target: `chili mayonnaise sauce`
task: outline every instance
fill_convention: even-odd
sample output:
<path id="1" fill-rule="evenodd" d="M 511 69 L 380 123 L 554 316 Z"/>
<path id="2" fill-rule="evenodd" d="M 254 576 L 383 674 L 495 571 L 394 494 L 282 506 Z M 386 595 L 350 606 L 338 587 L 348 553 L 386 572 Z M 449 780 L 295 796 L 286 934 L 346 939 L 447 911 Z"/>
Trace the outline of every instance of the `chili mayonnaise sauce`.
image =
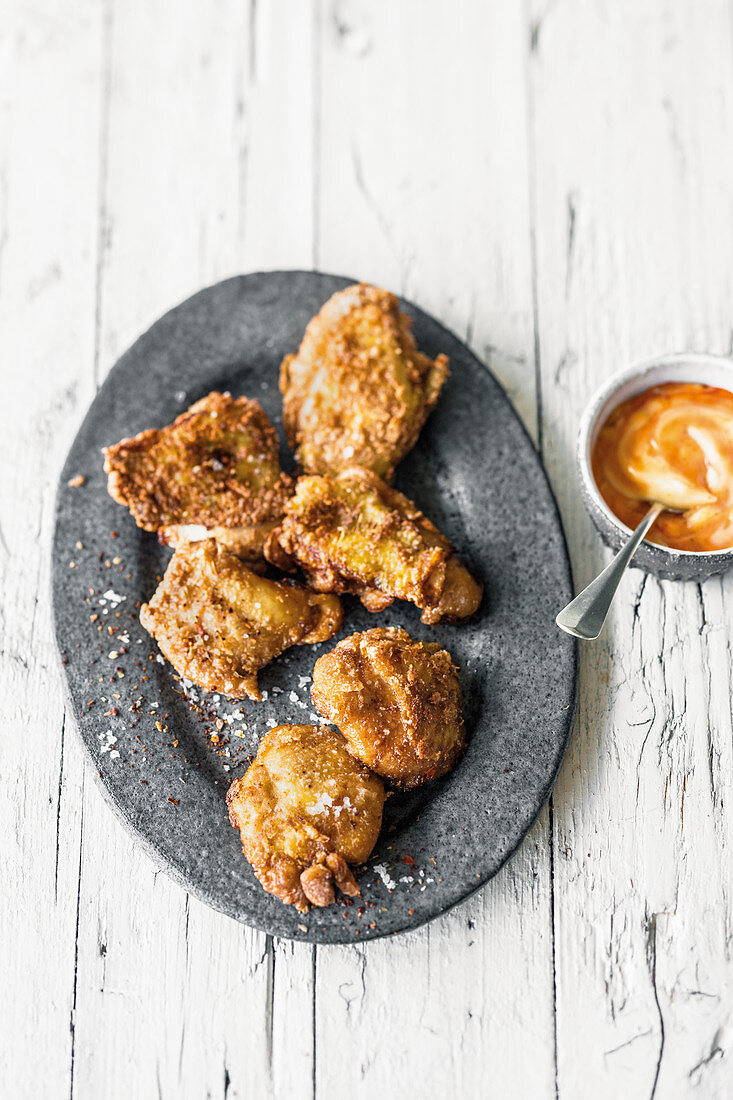
<path id="1" fill-rule="evenodd" d="M 682 513 L 664 512 L 658 517 L 647 537 L 653 542 L 686 551 L 711 551 L 733 547 L 733 393 L 718 387 L 688 383 L 667 383 L 649 389 L 617 406 L 603 424 L 594 445 L 591 462 L 594 479 L 601 495 L 613 513 L 630 528 L 636 527 L 654 500 Z"/>

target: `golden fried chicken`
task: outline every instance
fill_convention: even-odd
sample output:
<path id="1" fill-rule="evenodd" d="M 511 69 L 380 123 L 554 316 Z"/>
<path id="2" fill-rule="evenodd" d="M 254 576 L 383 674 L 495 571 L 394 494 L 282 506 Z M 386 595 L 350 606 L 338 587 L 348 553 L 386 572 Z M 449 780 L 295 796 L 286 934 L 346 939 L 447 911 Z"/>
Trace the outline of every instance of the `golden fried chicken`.
<path id="1" fill-rule="evenodd" d="M 234 781 L 226 796 L 232 825 L 240 830 L 244 853 L 265 890 L 301 911 L 307 911 L 309 902 L 320 907 L 334 902 L 336 886 L 349 897 L 359 895 L 359 888 L 348 865 L 364 862 L 374 847 L 380 828 L 385 794 L 382 781 L 352 758 L 341 735 L 327 727 L 282 725 L 268 732 L 245 776 Z"/>
<path id="2" fill-rule="evenodd" d="M 319 595 L 291 582 L 276 582 L 254 574 L 240 559 L 211 538 L 176 550 L 152 599 L 140 609 L 140 623 L 156 640 L 161 650 L 177 671 L 204 689 L 236 698 L 260 699 L 256 672 L 291 645 L 325 641 L 342 627 L 342 610 L 339 597 Z"/>
<path id="3" fill-rule="evenodd" d="M 448 372 L 448 358 L 440 354 L 434 362 L 417 350 L 410 318 L 399 310 L 399 301 L 392 293 L 361 283 L 335 293 L 309 323 L 297 355 L 288 355 L 282 363 L 280 385 L 284 400 L 284 421 L 287 437 L 304 471 L 314 473 L 336 472 L 353 464 L 369 468 L 390 482 L 396 465 L 414 444 L 425 421 L 436 402 Z"/>
<path id="4" fill-rule="evenodd" d="M 234 400 L 229 393 L 212 392 L 196 403 L 166 428 L 148 430 L 105 449 L 105 470 L 108 475 L 108 489 L 113 499 L 129 508 L 137 524 L 145 530 L 160 532 L 161 541 L 177 546 L 213 535 L 247 560 L 261 560 L 264 540 L 282 516 L 284 505 L 293 488 L 292 478 L 280 469 L 277 434 L 259 403 L 244 396 Z"/>
<path id="5" fill-rule="evenodd" d="M 377 628 L 344 639 L 315 663 L 311 696 L 317 710 L 341 730 L 353 755 L 372 770 L 401 788 L 410 789 L 449 772 L 466 746 L 459 677 L 449 653 L 438 644 L 417 642 L 402 628 Z"/>
<path id="6" fill-rule="evenodd" d="M 388 486 L 372 471 L 354 467 L 334 476 L 308 476 L 298 479 L 295 495 L 288 501 L 282 526 L 273 532 L 264 548 L 267 559 L 284 568 L 300 565 L 315 591 L 355 593 L 370 611 L 382 610 L 398 598 L 410 601 L 423 611 L 422 622 L 434 624 L 446 620 L 461 620 L 473 614 L 481 601 L 482 589 L 456 557 L 450 542 L 406 497 Z"/>

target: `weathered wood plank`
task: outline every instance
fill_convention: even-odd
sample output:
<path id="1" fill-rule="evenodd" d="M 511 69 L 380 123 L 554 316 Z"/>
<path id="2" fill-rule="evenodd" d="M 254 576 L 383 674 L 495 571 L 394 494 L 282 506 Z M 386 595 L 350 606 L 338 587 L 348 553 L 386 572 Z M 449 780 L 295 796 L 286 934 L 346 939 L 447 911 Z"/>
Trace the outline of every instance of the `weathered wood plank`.
<path id="1" fill-rule="evenodd" d="M 73 999 L 83 773 L 68 745 L 73 735 L 64 722 L 62 695 L 48 619 L 48 551 L 53 525 L 55 477 L 73 429 L 89 398 L 94 339 L 93 299 L 96 233 L 96 139 L 99 123 L 101 17 L 96 5 L 85 1 L 71 11 L 58 2 L 33 11 L 19 5 L 4 13 L 0 35 L 0 339 L 2 348 L 3 430 L 0 436 L 0 572 L 3 629 L 0 638 L 0 711 L 2 715 L 0 825 L 0 926 L 3 930 L 3 994 L 0 998 L 0 1079 L 20 1098 L 46 1093 L 50 1081 L 57 1095 L 69 1092 L 73 1025 Z"/>
<path id="2" fill-rule="evenodd" d="M 556 891 L 559 1087 L 561 1097 L 719 1096 L 729 1093 L 731 1040 L 726 1029 L 731 1004 L 730 919 L 730 737 L 729 582 L 712 581 L 699 589 L 644 577 L 635 570 L 625 580 L 605 641 L 584 647 L 579 720 L 571 751 L 556 791 Z M 539 334 L 546 459 L 561 502 L 580 585 L 592 577 L 604 557 L 579 501 L 573 467 L 573 445 L 580 411 L 591 390 L 613 371 L 655 352 L 689 347 L 725 352 L 730 341 L 731 261 L 730 131 L 733 109 L 729 7 L 724 5 L 627 4 L 534 6 L 531 73 Z"/>
<path id="3" fill-rule="evenodd" d="M 368 5 L 336 4 L 322 25 L 320 266 L 379 283 L 416 300 L 465 338 L 499 375 L 534 433 L 536 417 L 523 25 L 520 6 L 465 3 L 458 19 L 452 6 L 381 2 Z M 317 1095 L 329 1096 L 345 1088 L 358 1097 L 405 1090 L 418 1095 L 485 1095 L 488 1080 L 496 1097 L 551 1096 L 554 1092 L 553 980 L 548 825 L 545 813 L 515 861 L 476 899 L 418 933 L 355 948 L 319 949 L 317 996 Z M 350 1035 L 349 1043 L 333 1041 L 340 1033 Z M 527 1036 L 536 1055 L 527 1058 Z"/>
<path id="4" fill-rule="evenodd" d="M 729 1093 L 733 980 L 731 961 L 731 580 L 682 587 L 629 574 L 604 643 L 584 649 L 579 721 L 554 808 L 554 901 L 546 814 L 510 866 L 479 896 L 422 932 L 361 947 L 320 949 L 269 941 L 203 908 L 156 870 L 106 810 L 63 712 L 44 600 L 55 472 L 97 381 L 136 334 L 170 305 L 206 283 L 244 269 L 316 265 L 380 282 L 412 297 L 465 337 L 500 376 L 537 439 L 536 349 L 539 359 L 544 453 L 562 508 L 580 584 L 605 560 L 575 491 L 572 457 L 578 414 L 590 390 L 620 365 L 663 349 L 730 350 L 733 289 L 730 10 L 721 0 L 704 5 L 528 1 L 528 24 L 519 4 L 326 3 L 98 3 L 46 4 L 13 8 L 0 37 L 0 323 L 6 402 L 0 487 L 0 577 L 4 594 L 0 694 L 5 734 L 0 740 L 1 926 L 8 929 L 0 1072 L 19 1094 L 123 1095 L 312 1097 L 336 1091 L 550 1097 L 554 1096 L 553 933 L 557 959 L 557 1082 L 559 1097 L 724 1097 Z"/>
<path id="5" fill-rule="evenodd" d="M 99 161 L 104 165 L 99 300 L 100 375 L 155 316 L 201 286 L 242 270 L 264 266 L 279 255 L 286 266 L 308 265 L 312 254 L 310 172 L 305 160 L 305 199 L 288 207 L 288 165 L 304 159 L 312 118 L 299 86 L 309 82 L 310 53 L 301 53 L 312 23 L 307 10 L 286 24 L 281 4 L 265 10 L 231 1 L 207 8 L 161 1 L 141 6 L 115 5 L 110 24 L 108 121 Z M 312 950 L 276 950 L 270 939 L 209 911 L 167 880 L 117 827 L 95 789 L 86 795 L 78 941 L 75 1081 L 79 1096 L 103 1096 L 109 1080 L 119 1081 L 126 1095 L 199 1096 L 270 1096 L 283 1080 L 289 1096 L 312 1095 Z M 291 1072 L 292 1039 L 300 1036 L 298 1069 Z M 293 985 L 293 975 L 302 965 L 305 999 Z M 222 830 L 229 827 L 223 810 Z"/>
<path id="6" fill-rule="evenodd" d="M 515 4 L 486 5 L 474 0 L 462 4 L 459 21 L 451 7 L 411 0 L 397 6 L 383 0 L 369 5 L 336 4 L 321 27 L 323 76 L 321 80 L 319 257 L 321 267 L 385 284 L 434 313 L 469 342 L 503 382 L 532 433 L 536 423 L 527 171 L 526 111 L 522 16 Z"/>

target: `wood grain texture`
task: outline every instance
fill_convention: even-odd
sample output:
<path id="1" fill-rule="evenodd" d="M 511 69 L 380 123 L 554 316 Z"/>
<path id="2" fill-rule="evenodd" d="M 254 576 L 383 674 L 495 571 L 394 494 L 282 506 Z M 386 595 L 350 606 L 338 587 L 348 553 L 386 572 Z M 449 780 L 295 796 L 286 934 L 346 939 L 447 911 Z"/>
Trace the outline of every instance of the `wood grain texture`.
<path id="1" fill-rule="evenodd" d="M 709 647 L 730 638 L 730 581 L 714 580 L 698 587 L 661 582 L 630 571 L 603 642 L 583 648 L 579 721 L 555 796 L 558 1083 L 562 1097 L 726 1096 L 730 1090 L 730 849 L 724 833 L 730 795 L 730 661 Z M 663 350 L 692 349 L 726 352 L 730 342 L 731 110 L 730 8 L 726 5 L 629 4 L 535 7 L 530 80 L 543 428 L 546 461 L 560 500 L 580 585 L 588 581 L 604 558 L 575 492 L 572 453 L 578 416 L 587 393 L 618 367 Z"/>
<path id="2" fill-rule="evenodd" d="M 486 359 L 507 387 L 531 431 L 536 432 L 534 345 L 524 62 L 524 24 L 519 6 L 464 3 L 458 24 L 450 5 L 434 7 L 427 21 L 419 0 L 397 5 L 383 0 L 371 5 L 337 4 L 321 28 L 320 266 L 354 274 L 395 289 L 435 313 Z M 395 1080 L 418 1095 L 433 1095 L 440 1082 L 455 1095 L 481 1095 L 489 1077 L 497 1097 L 551 1095 L 554 1087 L 554 1045 L 550 861 L 546 812 L 515 861 L 472 902 L 423 930 L 393 942 L 352 949 L 319 949 L 317 999 L 318 1090 L 345 1086 L 358 1097 L 391 1090 Z M 355 1038 L 346 1046 L 325 1042 L 327 1036 L 347 1031 Z M 539 1056 L 526 1059 L 526 1036 L 531 1035 Z"/>
<path id="3" fill-rule="evenodd" d="M 665 349 L 732 350 L 733 76 L 731 9 L 724 3 L 478 0 L 448 6 L 435 0 L 185 1 L 43 3 L 12 6 L 0 27 L 0 342 L 6 413 L 0 444 L 0 575 L 2 586 L 0 789 L 0 927 L 3 933 L 0 1075 L 14 1097 L 328 1097 L 339 1092 L 534 1098 L 723 1098 L 730 1094 L 733 1023 L 731 610 L 732 580 L 682 586 L 629 573 L 604 640 L 583 650 L 580 703 L 573 741 L 553 799 L 516 857 L 479 895 L 422 931 L 361 947 L 316 948 L 272 941 L 207 910 L 159 872 L 119 827 L 103 802 L 65 715 L 49 624 L 47 564 L 57 469 L 86 406 L 117 355 L 160 313 L 201 286 L 242 270 L 311 266 L 377 281 L 412 298 L 462 335 L 501 378 L 542 452 L 561 505 L 579 585 L 606 560 L 574 489 L 573 448 L 579 413 L 593 388 L 627 362 Z"/>
<path id="4" fill-rule="evenodd" d="M 307 204 L 277 228 L 255 216 L 274 165 L 250 154 L 249 127 L 262 123 L 254 89 L 275 77 L 259 45 L 261 33 L 255 5 L 219 4 L 207 11 L 195 4 L 181 18 L 180 4 L 162 2 L 149 5 L 116 5 L 111 12 L 104 190 L 101 196 L 104 250 L 99 268 L 101 373 L 151 319 L 198 287 L 264 262 L 270 243 L 288 239 L 295 253 L 298 232 L 303 245 L 295 263 L 309 264 L 312 235 Z M 108 889 L 99 890 L 97 845 L 89 847 L 82 868 L 81 897 L 87 901 L 79 932 L 78 1040 L 87 1056 L 76 1070 L 80 1096 L 103 1096 L 111 1080 L 127 1080 L 131 1095 L 266 1096 L 290 1069 L 292 1024 L 284 1033 L 274 1026 L 273 1005 L 277 996 L 284 1020 L 291 1021 L 289 968 L 279 966 L 272 940 L 212 913 L 166 880 L 118 829 L 115 839 L 125 857 L 111 860 Z M 266 124 L 299 138 L 311 121 L 307 108 L 282 119 L 275 110 Z M 88 816 L 98 815 L 91 835 L 103 836 L 107 812 L 94 791 Z M 306 1059 L 311 1058 L 310 995 L 305 1005 Z M 304 949 L 308 983 L 312 981 L 311 948 Z M 96 943 L 102 935 L 107 945 L 103 961 Z M 105 996 L 107 981 L 120 996 Z M 292 95 L 278 109 L 293 110 Z M 128 1050 L 140 1052 L 130 1067 Z M 306 1065 L 307 1094 L 313 1073 Z"/>
<path id="5" fill-rule="evenodd" d="M 0 1078 L 24 1097 L 53 1089 L 58 1096 L 69 1094 L 73 1053 L 78 887 L 85 776 L 74 733 L 66 723 L 48 612 L 49 562 L 56 474 L 77 420 L 94 391 L 90 383 L 93 358 L 97 167 L 101 70 L 101 19 L 94 3 L 82 3 L 73 19 L 64 17 L 61 4 L 33 13 L 18 4 L 10 27 L 4 26 L 0 64 L 0 331 L 5 424 L 0 439 L 3 475 L 0 482 L 0 575 L 2 583 L 2 635 L 0 643 L 0 705 L 4 729 L 0 744 L 0 859 L 2 948 Z M 39 73 L 58 91 L 50 101 L 39 90 Z M 65 180 L 51 201 L 46 180 Z M 69 120 L 74 119 L 76 143 L 68 143 Z"/>

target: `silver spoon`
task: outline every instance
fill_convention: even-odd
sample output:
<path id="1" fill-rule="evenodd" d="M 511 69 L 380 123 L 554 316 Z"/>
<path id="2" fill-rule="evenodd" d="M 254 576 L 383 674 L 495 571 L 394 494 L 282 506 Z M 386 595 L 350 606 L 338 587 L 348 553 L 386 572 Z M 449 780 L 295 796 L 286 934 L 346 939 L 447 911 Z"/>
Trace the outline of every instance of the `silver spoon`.
<path id="1" fill-rule="evenodd" d="M 574 636 L 588 640 L 596 639 L 600 634 L 621 579 L 639 545 L 656 519 L 663 510 L 673 510 L 661 502 L 655 502 L 622 548 L 602 572 L 557 615 L 556 622 L 561 629 Z"/>

